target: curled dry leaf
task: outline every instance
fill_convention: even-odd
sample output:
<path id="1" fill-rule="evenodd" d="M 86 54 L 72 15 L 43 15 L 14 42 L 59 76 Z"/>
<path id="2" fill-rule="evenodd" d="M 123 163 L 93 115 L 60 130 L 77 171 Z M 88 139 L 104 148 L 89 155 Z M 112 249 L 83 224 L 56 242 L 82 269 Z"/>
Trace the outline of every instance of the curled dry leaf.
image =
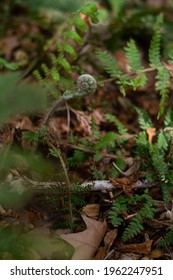
<path id="1" fill-rule="evenodd" d="M 82 216 L 87 228 L 83 231 L 78 233 L 69 234 L 65 235 L 65 234 L 60 235 L 63 239 L 72 245 L 75 249 L 74 253 L 72 257 L 72 260 L 91 260 L 93 257 L 100 243 L 104 237 L 105 234 L 107 229 L 107 225 L 106 222 L 102 222 L 91 219 L 83 215 Z"/>
<path id="2" fill-rule="evenodd" d="M 88 136 L 88 135 L 92 135 L 91 122 L 91 115 L 88 115 L 87 113 L 77 110 L 75 110 L 71 108 L 70 111 L 75 115 L 76 119 L 75 118 L 71 118 L 71 122 L 75 128 L 75 131 L 81 134 Z"/>
<path id="3" fill-rule="evenodd" d="M 122 244 L 117 248 L 120 252 L 121 251 L 125 253 L 127 252 L 141 254 L 145 254 L 145 255 L 150 253 L 151 251 L 151 246 L 153 241 L 151 240 L 147 240 L 143 243 L 135 244 L 130 244 L 124 245 L 126 244 Z"/>
<path id="4" fill-rule="evenodd" d="M 156 132 L 156 128 L 147 128 L 146 131 L 148 136 L 148 140 L 151 145 L 152 143 L 154 135 L 155 137 Z"/>

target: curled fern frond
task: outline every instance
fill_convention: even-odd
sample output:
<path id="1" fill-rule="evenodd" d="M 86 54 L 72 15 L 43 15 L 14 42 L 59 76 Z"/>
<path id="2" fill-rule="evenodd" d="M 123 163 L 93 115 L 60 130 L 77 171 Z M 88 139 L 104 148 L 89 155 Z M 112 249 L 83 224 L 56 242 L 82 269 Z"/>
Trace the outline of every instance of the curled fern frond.
<path id="1" fill-rule="evenodd" d="M 77 59 L 77 53 L 74 46 L 74 42 L 82 46 L 83 42 L 82 36 L 87 31 L 89 27 L 86 21 L 81 17 L 81 13 L 85 14 L 88 17 L 90 17 L 91 21 L 96 22 L 98 14 L 97 13 L 97 7 L 95 3 L 91 1 L 86 2 L 74 15 L 68 22 L 66 30 L 63 33 L 62 37 L 60 41 L 56 43 L 57 54 L 52 54 L 50 58 L 51 58 L 51 65 L 49 66 L 43 64 L 40 72 L 38 71 L 34 73 L 34 76 L 45 85 L 49 84 L 52 82 L 56 83 L 57 88 L 61 88 L 63 90 L 68 88 L 68 80 L 72 81 L 71 72 L 72 74 L 72 65 L 67 58 L 66 54 L 70 55 L 72 59 Z M 50 90 L 53 96 L 55 96 L 54 87 L 52 92 L 51 90 L 51 86 L 49 86 L 49 90 Z M 63 71 L 63 76 L 62 74 Z"/>

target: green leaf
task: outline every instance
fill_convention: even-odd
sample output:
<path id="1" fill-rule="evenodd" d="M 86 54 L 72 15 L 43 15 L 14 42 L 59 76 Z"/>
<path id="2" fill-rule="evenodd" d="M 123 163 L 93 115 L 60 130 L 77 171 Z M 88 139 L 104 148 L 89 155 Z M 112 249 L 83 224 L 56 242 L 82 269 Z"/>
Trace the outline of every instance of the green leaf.
<path id="1" fill-rule="evenodd" d="M 107 134 L 96 143 L 95 148 L 97 151 L 100 150 L 104 149 L 105 148 L 115 148 L 116 144 L 116 140 L 118 136 L 119 135 L 113 132 L 108 132 Z"/>
<path id="2" fill-rule="evenodd" d="M 150 117 L 147 112 L 139 108 L 135 107 L 134 107 L 138 115 L 138 120 L 140 127 L 143 130 L 147 130 L 145 129 L 153 127 L 152 121 L 151 121 Z"/>
<path id="3" fill-rule="evenodd" d="M 73 23 L 74 23 L 75 26 L 79 29 L 84 32 L 86 32 L 88 28 L 87 25 L 83 19 L 82 19 L 77 15 L 74 19 Z"/>
<path id="4" fill-rule="evenodd" d="M 71 73 L 71 66 L 67 59 L 65 57 L 61 56 L 58 58 L 58 63 L 69 73 Z"/>
<path id="5" fill-rule="evenodd" d="M 121 71 L 115 58 L 106 51 L 105 51 L 98 49 L 96 51 L 96 56 L 99 60 L 101 63 L 103 67 L 110 76 L 114 78 L 119 77 L 122 73 L 122 71 Z"/>
<path id="6" fill-rule="evenodd" d="M 46 94 L 45 90 L 41 87 L 37 85 L 30 85 L 25 82 L 24 81 L 20 82 L 20 77 L 19 73 L 12 73 L 8 74 L 1 74 L 0 77 L 0 93 L 1 91 L 0 98 L 0 122 L 3 122 L 13 115 L 22 113 L 27 112 L 32 112 L 36 110 L 40 112 L 46 108 L 47 100 Z"/>
<path id="7" fill-rule="evenodd" d="M 157 17 L 154 29 L 154 34 L 151 41 L 149 49 L 149 58 L 150 66 L 153 67 L 160 67 L 162 64 L 160 59 L 161 55 L 160 49 L 161 47 L 161 26 L 163 22 L 163 16 L 162 14 Z"/>
<path id="8" fill-rule="evenodd" d="M 126 55 L 130 68 L 131 72 L 136 73 L 140 70 L 143 69 L 142 63 L 141 60 L 141 56 L 139 50 L 137 49 L 135 41 L 133 39 L 129 39 L 131 40 L 129 41 L 126 48 L 125 49 Z"/>
<path id="9" fill-rule="evenodd" d="M 158 67 L 158 72 L 156 76 L 156 89 L 158 90 L 161 97 L 160 104 L 160 108 L 158 116 L 159 117 L 164 114 L 165 110 L 165 108 L 166 102 L 168 98 L 168 94 L 170 90 L 171 80 L 170 81 L 171 77 L 169 72 L 165 67 L 161 66 L 163 67 Z"/>
<path id="10" fill-rule="evenodd" d="M 77 54 L 73 47 L 68 43 L 66 43 L 63 48 L 64 48 L 64 51 L 70 54 L 71 57 L 75 59 L 77 58 Z"/>
<path id="11" fill-rule="evenodd" d="M 76 32 L 78 31 L 69 30 L 71 31 L 65 32 L 63 33 L 63 37 L 66 38 L 67 37 L 72 39 L 80 45 L 84 44 L 83 43 L 83 40 L 81 36 Z"/>
<path id="12" fill-rule="evenodd" d="M 127 133 L 128 131 L 125 126 L 121 123 L 121 121 L 117 119 L 117 117 L 111 114 L 105 114 L 105 119 L 110 122 L 112 122 L 117 126 L 118 132 L 119 134 L 123 134 L 122 135 Z"/>

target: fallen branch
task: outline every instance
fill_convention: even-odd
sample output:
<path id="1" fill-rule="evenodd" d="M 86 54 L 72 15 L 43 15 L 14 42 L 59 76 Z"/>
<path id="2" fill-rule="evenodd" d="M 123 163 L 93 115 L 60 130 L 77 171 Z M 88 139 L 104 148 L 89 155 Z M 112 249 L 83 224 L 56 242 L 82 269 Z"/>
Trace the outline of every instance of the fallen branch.
<path id="1" fill-rule="evenodd" d="M 32 180 L 29 178 L 25 176 L 23 176 L 24 181 L 28 183 L 31 188 L 35 191 L 54 190 L 61 190 L 59 189 L 65 188 L 66 184 L 65 182 L 40 182 Z M 79 187 L 81 187 L 81 189 L 90 188 L 91 191 L 110 191 L 118 188 L 114 185 L 108 180 L 97 180 L 95 181 L 86 182 L 79 184 Z M 153 187 L 158 186 L 158 183 L 145 183 L 139 180 L 135 182 L 134 189 L 141 188 L 149 188 Z"/>

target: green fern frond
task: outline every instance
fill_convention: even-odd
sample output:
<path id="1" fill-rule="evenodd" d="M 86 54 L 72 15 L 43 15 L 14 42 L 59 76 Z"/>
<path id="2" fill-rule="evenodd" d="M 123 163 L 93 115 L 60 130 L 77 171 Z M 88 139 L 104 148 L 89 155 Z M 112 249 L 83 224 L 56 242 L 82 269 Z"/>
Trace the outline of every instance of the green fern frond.
<path id="1" fill-rule="evenodd" d="M 170 137 L 163 132 L 163 130 L 160 130 L 157 138 L 157 146 L 159 150 L 163 150 L 162 149 L 166 151 L 168 150 L 170 142 Z"/>
<path id="2" fill-rule="evenodd" d="M 125 47 L 125 51 L 126 57 L 128 61 L 128 63 L 130 67 L 131 72 L 136 73 L 140 70 L 143 69 L 142 62 L 141 63 L 141 58 L 139 50 L 137 49 L 135 41 L 133 39 L 129 39 L 131 40 L 127 43 L 127 47 Z"/>
<path id="3" fill-rule="evenodd" d="M 96 151 L 101 150 L 105 148 L 115 148 L 116 144 L 116 140 L 118 136 L 119 135 L 113 132 L 109 132 L 95 144 L 95 147 Z"/>
<path id="4" fill-rule="evenodd" d="M 73 156 L 68 158 L 68 162 L 70 167 L 78 166 L 79 164 L 85 162 L 87 158 L 87 156 L 84 152 L 77 150 L 75 150 L 73 154 Z"/>
<path id="5" fill-rule="evenodd" d="M 119 77 L 121 74 L 122 73 L 115 58 L 114 58 L 106 51 L 102 51 L 104 50 L 97 49 L 96 52 L 96 56 L 101 63 L 106 72 L 112 77 L 115 78 Z"/>
<path id="6" fill-rule="evenodd" d="M 73 23 L 75 27 L 83 32 L 86 32 L 87 30 L 87 25 L 85 21 L 78 16 L 76 16 L 73 21 Z"/>
<path id="7" fill-rule="evenodd" d="M 43 83 L 43 77 L 38 70 L 34 70 L 33 72 L 33 76 L 41 83 L 39 84 Z"/>
<path id="8" fill-rule="evenodd" d="M 59 57 L 58 60 L 59 65 L 60 65 L 69 73 L 71 73 L 72 69 L 71 71 L 71 66 L 67 59 L 66 59 L 63 55 Z"/>
<path id="9" fill-rule="evenodd" d="M 84 5 L 82 7 L 80 11 L 82 13 L 90 17 L 93 23 L 97 23 L 98 21 L 98 10 L 96 4 L 93 2 L 90 1 L 88 2 Z"/>
<path id="10" fill-rule="evenodd" d="M 173 226 L 171 226 L 169 230 L 165 236 L 164 235 L 164 239 L 159 242 L 159 245 L 162 246 L 166 246 L 173 245 Z"/>
<path id="11" fill-rule="evenodd" d="M 94 162 L 100 161 L 102 158 L 103 157 L 101 153 L 97 152 L 96 152 L 93 157 Z"/>
<path id="12" fill-rule="evenodd" d="M 153 125 L 150 117 L 148 113 L 145 111 L 137 107 L 134 107 L 138 115 L 138 120 L 140 127 L 143 130 L 147 130 L 145 129 L 153 127 Z"/>
<path id="13" fill-rule="evenodd" d="M 64 32 L 62 36 L 65 40 L 69 38 L 70 38 L 76 42 L 77 44 L 81 45 L 83 44 L 83 40 L 82 38 L 77 31 L 69 30 L 71 31 L 65 32 Z"/>
<path id="14" fill-rule="evenodd" d="M 167 111 L 164 119 L 164 126 L 167 127 L 173 127 L 173 106 L 170 106 Z"/>
<path id="15" fill-rule="evenodd" d="M 74 59 L 78 58 L 77 57 L 77 54 L 73 47 L 68 43 L 66 42 L 63 47 L 64 51 L 65 52 L 66 52 Z"/>
<path id="16" fill-rule="evenodd" d="M 165 110 L 165 108 L 166 102 L 168 98 L 168 94 L 170 90 L 170 84 L 171 86 L 170 77 L 171 79 L 169 71 L 164 67 L 163 66 L 156 69 L 158 70 L 156 78 L 156 89 L 158 90 L 161 97 L 160 104 L 160 108 L 159 112 L 158 117 L 164 114 Z"/>
<path id="17" fill-rule="evenodd" d="M 55 83 L 59 81 L 60 79 L 60 75 L 56 68 L 57 67 L 53 67 L 51 70 L 51 76 L 53 80 Z"/>
<path id="18" fill-rule="evenodd" d="M 129 84 L 133 89 L 134 90 L 136 91 L 139 87 L 144 87 L 146 85 L 147 79 L 148 81 L 146 74 L 141 71 L 140 73 L 140 70 L 137 74 L 137 76 L 133 79 L 129 80 Z"/>
<path id="19" fill-rule="evenodd" d="M 111 221 L 111 223 L 115 226 L 119 226 L 123 222 L 123 218 L 119 216 L 123 211 L 127 211 L 128 205 L 128 199 L 124 196 L 118 196 L 120 197 L 116 198 L 112 206 L 110 211 L 109 212 L 108 217 Z"/>
<path id="20" fill-rule="evenodd" d="M 152 67 L 156 67 L 156 68 L 161 66 L 162 64 L 160 60 L 161 54 L 160 50 L 161 42 L 161 26 L 163 22 L 163 16 L 162 14 L 157 17 L 154 29 L 154 34 L 151 41 L 149 49 L 149 58 L 150 66 Z"/>
<path id="21" fill-rule="evenodd" d="M 143 226 L 142 223 L 145 218 L 150 219 L 152 219 L 153 218 L 156 211 L 157 210 L 153 207 L 153 200 L 151 196 L 149 195 L 147 191 L 142 195 L 141 196 L 135 195 L 131 200 L 131 202 L 129 199 L 129 204 L 132 204 L 133 200 L 136 202 L 145 201 L 142 208 L 139 211 L 132 219 L 132 220 L 126 228 L 124 232 L 123 231 L 122 239 L 123 241 L 127 241 L 128 239 L 132 238 L 143 230 Z"/>
<path id="22" fill-rule="evenodd" d="M 56 83 L 57 92 L 59 88 L 63 90 L 68 83 L 67 80 L 72 81 L 71 72 L 72 74 L 72 66 L 67 57 L 66 56 L 67 52 L 73 59 L 77 59 L 77 53 L 74 47 L 74 42 L 82 46 L 83 42 L 82 35 L 88 30 L 88 26 L 85 20 L 80 17 L 81 13 L 85 14 L 90 17 L 93 22 L 97 22 L 97 7 L 95 3 L 91 1 L 89 1 L 81 6 L 81 7 L 67 23 L 66 31 L 65 29 L 62 36 L 62 40 L 56 43 L 57 53 L 50 56 L 51 60 L 51 67 L 44 64 L 42 65 L 40 73 L 37 71 L 34 75 L 40 81 L 45 85 L 49 84 L 49 89 L 54 97 L 56 95 L 53 86 L 53 91 L 51 91 L 52 87 L 50 86 L 51 82 Z M 43 78 L 40 76 L 43 71 Z M 61 76 L 61 72 L 63 72 L 63 76 Z M 63 78 L 67 81 L 62 81 Z M 80 35 L 78 31 L 78 30 L 80 30 Z M 63 83 L 65 86 L 62 87 Z"/>
<path id="23" fill-rule="evenodd" d="M 42 65 L 41 63 L 41 68 L 45 76 L 45 77 L 49 77 L 48 76 L 50 72 L 50 70 L 47 65 L 43 63 Z"/>
<path id="24" fill-rule="evenodd" d="M 142 219 L 143 219 L 141 215 L 139 214 L 135 216 L 130 223 L 126 228 L 124 232 L 123 231 L 122 239 L 124 242 L 131 238 L 132 238 L 142 231 L 143 230 Z"/>
<path id="25" fill-rule="evenodd" d="M 153 207 L 155 206 L 152 197 L 148 194 L 148 190 L 147 190 L 141 195 L 137 195 L 137 194 L 130 197 L 127 197 L 123 195 L 116 198 L 109 213 L 108 217 L 110 218 L 111 222 L 114 226 L 118 226 L 119 225 L 124 221 L 122 217 L 121 218 L 121 214 L 123 211 L 127 211 L 129 206 L 132 205 L 137 205 L 138 208 L 142 202 L 143 206 L 139 210 L 134 216 L 128 225 L 125 229 L 122 235 L 122 240 L 125 241 L 133 237 L 139 233 L 143 230 L 143 226 L 142 224 L 144 219 L 152 219 L 154 216 L 156 209 Z"/>
<path id="26" fill-rule="evenodd" d="M 122 135 L 127 133 L 128 131 L 124 125 L 123 125 L 121 121 L 117 119 L 118 118 L 111 114 L 105 114 L 105 119 L 110 122 L 112 122 L 117 126 L 118 132 L 118 133 Z"/>
<path id="27" fill-rule="evenodd" d="M 92 116 L 91 119 L 91 126 L 93 133 L 93 137 L 98 139 L 100 135 L 100 132 L 98 126 L 95 121 L 94 116 Z"/>
<path id="28" fill-rule="evenodd" d="M 136 138 L 136 155 L 141 158 L 143 157 L 144 158 L 148 158 L 149 155 L 150 143 L 149 143 L 146 131 L 141 131 L 143 132 L 139 132 Z"/>
<path id="29" fill-rule="evenodd" d="M 169 170 L 168 166 L 165 161 L 165 151 L 163 149 L 159 149 L 157 144 L 155 145 L 150 146 L 150 154 L 152 162 L 152 164 L 154 168 L 158 173 L 158 177 L 159 177 L 161 181 L 165 181 L 166 177 L 167 173 L 168 175 Z"/>
<path id="30" fill-rule="evenodd" d="M 103 180 L 107 177 L 106 176 L 103 171 L 98 169 L 96 166 L 93 166 L 89 169 L 91 169 L 91 173 L 92 173 L 94 179 L 97 180 Z"/>

